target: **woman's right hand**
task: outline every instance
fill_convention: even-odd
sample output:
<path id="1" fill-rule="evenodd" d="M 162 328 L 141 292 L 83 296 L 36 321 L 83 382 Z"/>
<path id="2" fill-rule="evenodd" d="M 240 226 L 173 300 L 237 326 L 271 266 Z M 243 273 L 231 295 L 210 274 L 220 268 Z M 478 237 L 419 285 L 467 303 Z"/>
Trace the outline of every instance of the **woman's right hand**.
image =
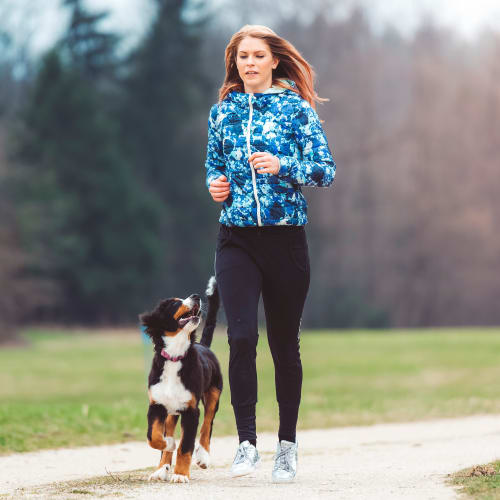
<path id="1" fill-rule="evenodd" d="M 209 191 L 211 194 L 214 201 L 218 202 L 222 202 L 226 200 L 229 195 L 230 191 L 230 184 L 227 180 L 226 176 L 222 175 L 210 183 Z"/>

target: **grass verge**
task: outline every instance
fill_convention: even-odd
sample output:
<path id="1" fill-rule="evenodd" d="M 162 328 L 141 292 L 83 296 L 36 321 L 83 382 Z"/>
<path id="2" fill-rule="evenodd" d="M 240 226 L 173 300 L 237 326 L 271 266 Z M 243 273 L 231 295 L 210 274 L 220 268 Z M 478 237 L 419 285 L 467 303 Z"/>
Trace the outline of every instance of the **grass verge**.
<path id="1" fill-rule="evenodd" d="M 488 464 L 480 465 L 465 469 L 451 475 L 449 483 L 460 488 L 458 491 L 462 494 L 463 498 L 470 498 L 476 500 L 495 500 L 500 499 L 500 461 L 496 461 Z"/>
<path id="2" fill-rule="evenodd" d="M 350 331 L 305 331 L 301 333 L 301 353 L 304 373 L 298 429 L 369 424 L 381 422 L 407 421 L 474 414 L 500 412 L 500 384 L 495 383 L 500 377 L 500 337 L 498 329 L 439 329 L 433 330 Z M 11 347 L 0 351 L 0 453 L 140 440 L 145 440 L 147 406 L 147 377 L 150 348 L 146 351 L 138 331 L 48 331 L 31 329 L 25 332 L 28 343 L 25 347 Z M 258 384 L 257 431 L 277 431 L 278 411 L 275 397 L 274 370 L 264 330 L 261 334 L 257 355 Z M 225 383 L 213 435 L 236 434 L 227 374 L 228 346 L 224 331 L 218 331 L 212 346 L 221 363 Z"/>

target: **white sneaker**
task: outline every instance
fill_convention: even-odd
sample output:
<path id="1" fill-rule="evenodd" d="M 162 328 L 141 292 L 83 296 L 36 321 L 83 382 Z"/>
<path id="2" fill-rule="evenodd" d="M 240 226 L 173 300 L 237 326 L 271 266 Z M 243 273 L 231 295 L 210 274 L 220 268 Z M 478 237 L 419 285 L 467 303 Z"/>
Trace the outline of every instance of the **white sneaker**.
<path id="1" fill-rule="evenodd" d="M 297 455 L 298 443 L 295 443 L 284 440 L 278 442 L 274 466 L 272 473 L 272 482 L 289 482 L 294 480 L 297 468 Z"/>
<path id="2" fill-rule="evenodd" d="M 256 448 L 248 440 L 241 442 L 238 448 L 232 465 L 230 471 L 232 477 L 242 476 L 253 472 L 260 463 L 260 457 Z"/>

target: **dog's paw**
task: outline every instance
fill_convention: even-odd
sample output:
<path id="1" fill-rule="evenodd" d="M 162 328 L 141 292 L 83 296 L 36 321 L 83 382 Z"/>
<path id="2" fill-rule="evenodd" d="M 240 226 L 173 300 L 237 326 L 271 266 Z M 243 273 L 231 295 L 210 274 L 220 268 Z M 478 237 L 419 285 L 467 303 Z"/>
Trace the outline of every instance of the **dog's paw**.
<path id="1" fill-rule="evenodd" d="M 175 474 L 175 473 L 171 475 L 170 480 L 171 483 L 187 483 L 190 481 L 189 480 L 188 476 L 181 474 Z"/>
<path id="2" fill-rule="evenodd" d="M 161 467 L 155 471 L 149 476 L 148 481 L 154 480 L 158 480 L 167 481 L 168 477 L 168 471 L 170 470 L 170 466 L 169 464 L 165 464 L 165 465 Z"/>
<path id="3" fill-rule="evenodd" d="M 172 452 L 176 449 L 176 443 L 174 438 L 169 436 L 167 437 L 166 438 L 166 446 L 164 449 L 165 451 Z"/>
<path id="4" fill-rule="evenodd" d="M 194 460 L 195 458 L 195 463 L 201 468 L 205 469 L 209 467 L 210 463 L 210 456 L 206 449 L 205 448 L 199 444 L 198 444 L 196 448 L 195 455 Z"/>

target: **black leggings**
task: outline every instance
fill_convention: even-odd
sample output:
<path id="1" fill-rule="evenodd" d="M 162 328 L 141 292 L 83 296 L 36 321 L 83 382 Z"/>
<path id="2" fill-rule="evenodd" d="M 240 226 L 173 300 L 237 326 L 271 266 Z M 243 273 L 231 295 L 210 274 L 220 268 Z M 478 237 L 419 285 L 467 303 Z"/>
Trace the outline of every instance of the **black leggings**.
<path id="1" fill-rule="evenodd" d="M 228 340 L 230 352 L 229 367 L 229 378 L 231 397 L 240 442 L 247 440 L 256 441 L 255 408 L 257 398 L 256 349 L 258 338 L 257 314 L 259 298 L 262 292 L 266 320 L 267 336 L 274 363 L 276 392 L 279 409 L 280 424 L 278 434 L 279 440 L 295 441 L 295 434 L 301 395 L 302 375 L 299 340 L 301 318 L 310 280 L 310 267 L 306 234 L 303 226 L 270 226 L 230 227 L 220 224 L 215 256 L 215 271 L 219 291 L 228 322 Z"/>

